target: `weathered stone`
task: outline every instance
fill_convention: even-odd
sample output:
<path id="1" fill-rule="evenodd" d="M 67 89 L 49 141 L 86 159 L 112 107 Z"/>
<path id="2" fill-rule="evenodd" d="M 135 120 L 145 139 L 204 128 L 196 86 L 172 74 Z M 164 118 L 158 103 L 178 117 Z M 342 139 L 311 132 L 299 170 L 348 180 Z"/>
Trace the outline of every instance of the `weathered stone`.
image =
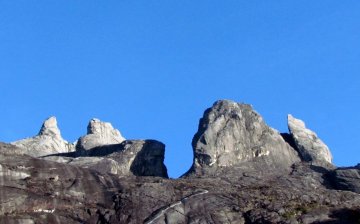
<path id="1" fill-rule="evenodd" d="M 126 141 L 122 144 L 123 150 L 118 153 L 111 154 L 107 157 L 115 160 L 120 164 L 125 164 L 127 160 L 128 164 L 131 164 L 129 169 L 134 175 L 141 176 L 151 176 L 168 177 L 166 166 L 164 165 L 165 151 L 165 145 L 159 141 L 153 140 L 132 140 L 130 141 Z"/>
<path id="2" fill-rule="evenodd" d="M 44 122 L 40 130 L 38 135 L 41 136 L 49 136 L 55 138 L 60 138 L 61 140 L 61 134 L 59 129 L 57 125 L 57 122 L 56 117 L 53 116 L 44 121 Z"/>
<path id="3" fill-rule="evenodd" d="M 332 174 L 333 180 L 337 188 L 343 190 L 347 190 L 355 192 L 360 194 L 360 164 L 356 165 L 358 166 L 353 167 L 339 168 L 335 170 Z"/>
<path id="4" fill-rule="evenodd" d="M 125 140 L 122 136 L 119 130 L 115 129 L 111 124 L 107 122 L 103 122 L 98 119 L 93 118 L 95 119 L 91 119 L 88 125 L 87 130 L 87 135 L 84 136 L 79 138 L 76 145 L 76 150 L 81 152 L 82 151 L 91 149 L 100 146 L 115 144 L 121 143 Z"/>
<path id="5" fill-rule="evenodd" d="M 75 149 L 74 145 L 64 140 L 61 136 L 60 131 L 57 125 L 57 121 L 55 117 L 50 117 L 44 122 L 38 135 L 34 137 L 20 140 L 10 143 L 15 145 L 22 149 L 22 153 L 30 155 L 35 157 L 39 157 L 59 153 L 64 153 L 74 151 Z"/>
<path id="6" fill-rule="evenodd" d="M 61 163 L 64 163 L 70 165 L 79 166 L 79 167 L 92 169 L 104 174 L 107 173 L 124 175 L 124 173 L 119 173 L 120 166 L 117 162 L 113 160 L 108 158 L 98 157 L 79 157 L 75 158 L 69 157 L 55 156 L 51 156 L 49 157 L 45 157 L 44 159 Z M 130 173 L 127 170 L 126 174 Z"/>
<path id="7" fill-rule="evenodd" d="M 360 195 L 358 191 L 360 175 L 360 165 L 346 168 L 337 168 L 325 160 L 302 161 L 298 157 L 292 137 L 286 134 L 281 135 L 266 125 L 262 119 L 249 105 L 239 104 L 229 101 L 219 101 L 205 113 L 200 123 L 199 131 L 193 140 L 195 159 L 193 168 L 190 172 L 198 175 L 189 175 L 185 178 L 167 179 L 166 168 L 163 163 L 165 147 L 163 143 L 153 140 L 128 140 L 120 143 L 100 145 L 82 151 L 63 153 L 47 157 L 37 158 L 22 154 L 23 149 L 13 145 L 0 143 L 0 223 L 121 223 L 131 224 L 144 223 L 152 224 L 187 223 L 192 224 L 211 223 L 360 223 Z M 39 135 L 54 138 L 61 137 L 53 122 L 47 122 Z"/>
<path id="8" fill-rule="evenodd" d="M 222 100 L 216 102 L 212 107 L 206 110 L 203 117 L 200 121 L 198 132 L 195 135 L 192 143 L 194 151 L 194 160 L 192 168 L 189 172 L 202 173 L 206 170 L 247 164 L 247 166 L 257 166 L 258 169 L 266 170 L 270 168 L 277 168 L 284 169 L 288 168 L 294 163 L 300 161 L 296 151 L 288 144 L 284 140 L 279 132 L 267 126 L 260 115 L 252 109 L 251 105 L 235 103 L 234 101 Z"/>
<path id="9" fill-rule="evenodd" d="M 128 175 L 145 176 L 151 176 L 168 177 L 166 166 L 164 165 L 165 149 L 165 145 L 159 141 L 153 140 L 124 140 L 121 144 L 105 145 L 92 148 L 79 154 L 78 152 L 44 158 L 48 160 L 74 165 L 86 168 L 94 169 L 102 173 L 110 173 L 124 176 Z"/>
<path id="10" fill-rule="evenodd" d="M 290 113 L 288 116 L 288 125 L 290 133 L 294 140 L 296 148 L 304 161 L 312 162 L 323 161 L 330 163 L 332 162 L 332 156 L 330 151 L 328 147 L 317 137 L 316 133 L 306 128 L 305 123 L 302 121 L 293 117 Z"/>

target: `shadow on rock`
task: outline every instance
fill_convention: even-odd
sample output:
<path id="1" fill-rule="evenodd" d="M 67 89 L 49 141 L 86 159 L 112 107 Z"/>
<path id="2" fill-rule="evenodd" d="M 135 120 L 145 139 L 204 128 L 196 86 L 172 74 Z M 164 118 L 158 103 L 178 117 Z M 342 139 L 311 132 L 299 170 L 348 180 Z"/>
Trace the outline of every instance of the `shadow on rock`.
<path id="1" fill-rule="evenodd" d="M 345 209 L 336 210 L 331 213 L 329 217 L 333 220 L 321 222 L 315 222 L 315 224 L 345 224 L 343 223 L 350 224 L 359 224 L 360 222 L 360 208 L 351 208 L 353 209 L 343 208 Z"/>
<path id="2" fill-rule="evenodd" d="M 42 158 L 64 163 L 77 165 L 83 167 L 96 169 L 101 172 L 124 175 L 131 174 L 138 176 L 153 176 L 168 177 L 166 167 L 164 164 L 165 145 L 159 141 L 153 140 L 126 140 L 119 144 L 116 144 L 100 146 L 95 147 L 88 150 L 78 150 L 74 152 L 66 153 L 60 153 L 42 157 Z"/>

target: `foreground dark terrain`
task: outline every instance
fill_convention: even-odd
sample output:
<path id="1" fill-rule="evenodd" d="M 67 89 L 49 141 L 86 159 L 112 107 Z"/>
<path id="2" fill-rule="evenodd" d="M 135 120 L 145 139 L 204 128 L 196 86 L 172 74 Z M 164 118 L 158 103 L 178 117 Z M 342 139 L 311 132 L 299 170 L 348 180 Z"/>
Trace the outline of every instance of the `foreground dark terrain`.
<path id="1" fill-rule="evenodd" d="M 301 121 L 289 115 L 288 119 L 289 133 L 280 133 L 266 125 L 261 116 L 248 105 L 223 100 L 217 102 L 205 112 L 199 123 L 199 129 L 193 138 L 194 161 L 190 170 L 179 179 L 168 179 L 166 168 L 163 164 L 165 145 L 155 140 L 125 140 L 118 131 L 108 123 L 93 119 L 89 122 L 88 133 L 73 144 L 63 140 L 54 117 L 45 121 L 38 135 L 34 137 L 17 141 L 10 144 L 0 143 L 0 223 L 237 223 L 360 223 L 360 165 L 352 167 L 338 168 L 332 164 L 332 156 L 327 146 Z"/>

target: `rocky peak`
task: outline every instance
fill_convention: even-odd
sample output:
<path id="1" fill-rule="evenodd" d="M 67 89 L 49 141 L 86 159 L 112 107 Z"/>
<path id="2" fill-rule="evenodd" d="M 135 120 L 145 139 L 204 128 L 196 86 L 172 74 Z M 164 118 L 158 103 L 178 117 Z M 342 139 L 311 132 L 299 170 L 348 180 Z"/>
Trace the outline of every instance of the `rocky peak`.
<path id="1" fill-rule="evenodd" d="M 300 154 L 303 160 L 309 162 L 318 162 L 325 161 L 331 164 L 332 160 L 332 156 L 329 149 L 318 137 L 315 132 L 314 132 L 309 129 L 307 129 L 305 124 L 302 120 L 294 118 L 290 113 L 288 116 L 288 127 L 291 135 L 294 141 L 296 148 Z"/>
<path id="2" fill-rule="evenodd" d="M 112 124 L 108 122 L 103 122 L 96 118 L 94 118 L 90 120 L 87 128 L 87 134 L 94 134 L 99 135 L 105 137 L 113 136 L 117 138 L 122 138 L 122 142 L 124 140 L 120 133 L 118 129 L 113 128 Z"/>
<path id="3" fill-rule="evenodd" d="M 87 135 L 80 137 L 78 141 L 76 146 L 77 150 L 88 150 L 95 147 L 105 145 L 117 144 L 123 142 L 125 139 L 121 134 L 119 130 L 115 129 L 109 122 L 103 122 L 98 119 L 94 118 L 89 121 L 89 123 L 87 129 Z"/>
<path id="4" fill-rule="evenodd" d="M 40 130 L 38 135 L 43 136 L 49 136 L 57 138 L 61 138 L 60 130 L 59 129 L 57 125 L 57 120 L 55 116 L 52 116 L 45 120 Z"/>
<path id="5" fill-rule="evenodd" d="M 52 116 L 44 121 L 39 132 L 36 136 L 29 138 L 23 139 L 10 143 L 17 146 L 22 149 L 22 153 L 37 157 L 45 156 L 47 155 L 61 153 L 65 153 L 69 152 L 74 151 L 75 148 L 73 144 L 69 143 L 61 137 L 61 133 L 59 127 L 58 129 L 56 117 Z"/>
<path id="6" fill-rule="evenodd" d="M 21 152 L 37 156 L 65 151 L 68 143 L 62 139 L 54 118 L 46 121 L 38 136 L 16 142 L 17 148 L 13 145 L 0 143 L 0 223 L 125 223 L 129 224 L 142 223 L 332 223 L 360 223 L 360 166 L 337 168 L 328 162 L 330 153 L 314 133 L 306 128 L 304 122 L 289 116 L 289 124 L 290 134 L 282 134 L 266 125 L 262 117 L 248 105 L 222 99 L 205 111 L 193 140 L 194 156 L 194 163 L 186 178 L 167 179 L 167 171 L 164 164 L 165 144 L 155 140 L 126 140 L 116 144 L 123 139 L 118 131 L 108 123 L 94 119 L 90 121 L 87 135 L 78 140 L 78 146 L 88 150 L 79 152 L 60 153 L 51 156 L 36 158 L 22 154 Z"/>
<path id="7" fill-rule="evenodd" d="M 242 104 L 227 100 L 221 100 L 214 103 L 212 107 L 206 110 L 199 123 L 199 128 L 193 139 L 194 161 L 190 173 L 205 173 L 209 170 L 215 170 L 222 167 L 233 167 L 241 165 L 252 167 L 257 167 L 257 169 L 280 168 L 288 168 L 294 163 L 300 161 L 297 152 L 288 144 L 283 139 L 279 132 L 267 126 L 263 119 L 257 112 L 253 110 L 251 105 L 246 104 Z"/>

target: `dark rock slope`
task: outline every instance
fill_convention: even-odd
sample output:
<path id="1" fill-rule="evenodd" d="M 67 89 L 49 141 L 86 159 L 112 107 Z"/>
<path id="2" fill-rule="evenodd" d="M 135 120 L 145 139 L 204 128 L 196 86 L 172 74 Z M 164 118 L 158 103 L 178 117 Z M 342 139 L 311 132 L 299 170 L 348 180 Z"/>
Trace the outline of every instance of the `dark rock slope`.
<path id="1" fill-rule="evenodd" d="M 229 101 L 217 101 L 213 107 L 207 110 L 200 121 L 199 130 L 193 139 L 194 153 L 194 164 L 188 173 L 179 179 L 166 179 L 166 169 L 163 165 L 164 145 L 154 140 L 142 141 L 124 141 L 120 144 L 100 145 L 86 150 L 86 154 L 75 152 L 63 153 L 42 158 L 36 158 L 26 154 L 27 150 L 8 144 L 0 143 L 0 223 L 159 223 L 169 224 L 174 223 L 236 223 L 360 223 L 360 184 L 359 167 L 337 168 L 325 159 L 308 160 L 303 157 L 291 134 L 281 135 L 275 130 L 267 126 L 261 117 L 250 106 Z M 106 167 L 112 161 L 121 167 L 116 173 Z M 95 159 L 103 162 L 91 161 Z"/>

